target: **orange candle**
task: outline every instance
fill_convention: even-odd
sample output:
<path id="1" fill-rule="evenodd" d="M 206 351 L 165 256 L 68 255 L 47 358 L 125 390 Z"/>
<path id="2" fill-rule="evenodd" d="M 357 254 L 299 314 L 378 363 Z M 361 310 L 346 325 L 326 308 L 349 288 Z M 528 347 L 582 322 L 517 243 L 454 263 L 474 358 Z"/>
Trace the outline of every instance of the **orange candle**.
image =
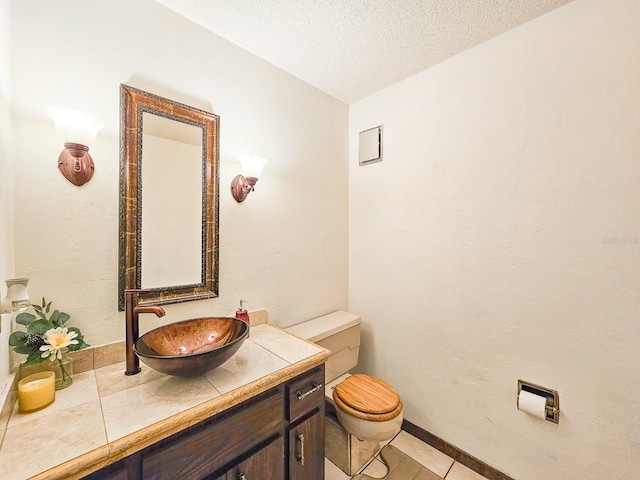
<path id="1" fill-rule="evenodd" d="M 43 408 L 51 404 L 55 399 L 55 373 L 52 371 L 46 371 L 27 376 L 18 382 L 18 395 L 19 411 L 23 413 Z"/>

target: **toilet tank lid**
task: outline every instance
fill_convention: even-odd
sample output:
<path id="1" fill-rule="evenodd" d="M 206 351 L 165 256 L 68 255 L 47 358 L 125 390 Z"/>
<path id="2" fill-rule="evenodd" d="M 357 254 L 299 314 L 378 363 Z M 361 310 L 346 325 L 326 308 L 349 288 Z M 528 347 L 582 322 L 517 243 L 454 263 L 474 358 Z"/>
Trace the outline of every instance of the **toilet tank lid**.
<path id="1" fill-rule="evenodd" d="M 290 333 L 313 342 L 317 342 L 342 331 L 361 323 L 361 318 L 355 314 L 343 311 L 337 311 L 332 313 L 295 325 L 286 329 Z"/>

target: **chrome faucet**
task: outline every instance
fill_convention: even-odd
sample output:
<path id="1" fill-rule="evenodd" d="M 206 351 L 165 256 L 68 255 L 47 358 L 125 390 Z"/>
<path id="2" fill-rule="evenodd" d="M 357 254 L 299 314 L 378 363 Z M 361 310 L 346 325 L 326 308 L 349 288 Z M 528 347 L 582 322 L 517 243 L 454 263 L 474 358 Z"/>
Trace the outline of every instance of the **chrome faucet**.
<path id="1" fill-rule="evenodd" d="M 139 322 L 138 317 L 140 313 L 153 313 L 159 318 L 165 315 L 164 309 L 159 306 L 149 305 L 138 305 L 141 299 L 139 294 L 148 293 L 150 290 L 129 289 L 125 289 L 125 303 L 126 335 L 125 341 L 126 351 L 126 366 L 125 375 L 134 375 L 140 372 L 139 359 L 134 352 L 133 347 L 139 336 Z"/>

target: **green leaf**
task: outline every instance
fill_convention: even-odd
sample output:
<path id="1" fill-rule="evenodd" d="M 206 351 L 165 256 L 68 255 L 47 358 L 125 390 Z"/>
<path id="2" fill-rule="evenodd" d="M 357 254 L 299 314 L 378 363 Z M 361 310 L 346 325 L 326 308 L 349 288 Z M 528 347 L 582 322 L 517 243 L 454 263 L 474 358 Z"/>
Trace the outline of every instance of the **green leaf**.
<path id="1" fill-rule="evenodd" d="M 70 318 L 70 316 L 66 313 L 61 311 L 59 315 L 58 326 L 61 326 L 65 324 Z"/>
<path id="2" fill-rule="evenodd" d="M 42 307 L 44 308 L 46 304 L 45 298 L 43 296 L 42 301 Z"/>
<path id="3" fill-rule="evenodd" d="M 38 319 L 30 324 L 27 329 L 27 333 L 38 334 L 43 334 L 50 329 L 55 328 L 52 322 L 46 320 Z"/>
<path id="4" fill-rule="evenodd" d="M 49 302 L 46 306 L 46 311 L 47 313 L 51 310 L 50 309 L 52 302 Z"/>
<path id="5" fill-rule="evenodd" d="M 34 304 L 32 304 L 32 308 L 33 307 L 35 311 L 40 312 L 42 312 L 42 307 L 38 305 Z"/>
<path id="6" fill-rule="evenodd" d="M 81 332 L 78 327 L 68 327 L 68 332 L 73 332 L 77 333 L 77 335 L 76 339 L 78 339 L 78 340 L 83 338 L 83 336 Z"/>
<path id="7" fill-rule="evenodd" d="M 17 353 L 21 354 L 25 354 L 29 355 L 34 352 L 34 351 L 33 347 L 28 347 L 24 345 L 16 345 L 13 350 Z"/>
<path id="8" fill-rule="evenodd" d="M 9 346 L 12 346 L 23 345 L 26 335 L 26 333 L 22 331 L 15 331 L 10 335 L 9 340 Z"/>
<path id="9" fill-rule="evenodd" d="M 45 359 L 40 356 L 42 352 L 38 351 L 30 352 L 25 362 L 25 364 L 29 365 L 32 364 L 37 364 L 43 362 Z"/>
<path id="10" fill-rule="evenodd" d="M 29 313 L 24 312 L 19 314 L 18 314 L 16 318 L 16 323 L 27 326 L 37 318 L 33 315 Z"/>
<path id="11" fill-rule="evenodd" d="M 55 310 L 51 315 L 49 319 L 50 322 L 54 324 L 55 327 L 61 326 L 60 325 L 59 321 L 60 313 L 58 310 Z"/>

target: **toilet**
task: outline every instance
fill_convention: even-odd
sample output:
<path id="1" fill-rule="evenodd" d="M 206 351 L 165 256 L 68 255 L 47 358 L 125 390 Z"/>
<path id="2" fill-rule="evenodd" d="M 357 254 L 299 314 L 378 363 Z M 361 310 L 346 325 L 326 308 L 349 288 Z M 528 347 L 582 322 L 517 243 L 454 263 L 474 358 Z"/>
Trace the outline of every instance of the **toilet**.
<path id="1" fill-rule="evenodd" d="M 354 314 L 342 311 L 337 311 L 330 314 L 310 320 L 288 328 L 288 332 L 317 344 L 332 352 L 325 365 L 325 399 L 334 407 L 339 422 L 346 432 L 363 441 L 374 442 L 381 442 L 391 438 L 400 431 L 403 418 L 403 404 L 398 394 L 387 382 L 374 376 L 359 374 L 349 374 L 348 371 L 357 365 L 359 353 L 361 318 Z"/>

